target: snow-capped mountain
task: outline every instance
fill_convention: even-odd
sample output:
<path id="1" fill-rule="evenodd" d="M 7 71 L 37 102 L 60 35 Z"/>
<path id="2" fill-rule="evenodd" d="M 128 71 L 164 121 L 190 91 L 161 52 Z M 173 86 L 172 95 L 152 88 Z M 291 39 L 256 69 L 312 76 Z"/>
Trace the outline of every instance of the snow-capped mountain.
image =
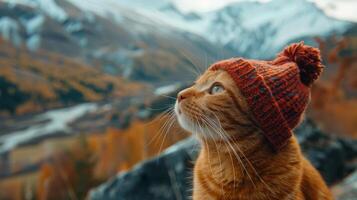
<path id="1" fill-rule="evenodd" d="M 0 0 L 0 35 L 6 40 L 10 40 L 15 46 L 25 46 L 30 50 L 44 50 L 57 53 L 84 61 L 99 68 L 106 73 L 122 75 L 131 79 L 155 82 L 162 81 L 177 81 L 182 78 L 188 80 L 196 76 L 192 65 L 205 66 L 220 56 L 216 52 L 223 52 L 223 55 L 233 56 L 230 52 L 198 35 L 176 27 L 169 24 L 160 19 L 148 14 L 140 9 L 135 9 L 131 6 L 125 7 L 122 2 L 114 0 Z"/>
<path id="2" fill-rule="evenodd" d="M 306 0 L 292 0 L 288 3 L 284 0 L 273 0 L 266 3 L 247 1 L 230 4 L 221 9 L 203 13 L 183 13 L 172 0 L 155 0 L 149 4 L 142 0 L 43 0 L 0 0 L 0 34 L 4 39 L 9 40 L 16 46 L 25 46 L 31 50 L 43 49 L 79 59 L 96 66 L 107 73 L 122 75 L 131 79 L 153 81 L 157 80 L 176 81 L 189 74 L 194 74 L 192 65 L 205 66 L 217 59 L 235 56 L 244 56 L 252 58 L 271 58 L 288 43 L 302 40 L 314 46 L 314 37 L 328 37 L 334 35 L 340 36 L 357 26 L 355 23 L 340 20 L 329 17 L 313 2 Z"/>
<path id="3" fill-rule="evenodd" d="M 178 27 L 191 31 L 204 37 L 214 43 L 222 45 L 242 56 L 246 56 L 254 58 L 271 58 L 288 43 L 303 40 L 308 43 L 314 45 L 314 37 L 326 37 L 334 35 L 339 36 L 356 26 L 356 23 L 340 20 L 330 17 L 313 2 L 306 0 L 292 0 L 287 2 L 286 0 L 272 0 L 265 3 L 246 1 L 230 4 L 221 9 L 205 13 L 200 13 L 193 19 L 187 19 L 186 14 L 173 9 L 173 4 L 171 4 L 171 9 L 161 10 L 161 14 L 169 17 L 161 17 L 166 19 L 166 23 L 170 23 Z"/>

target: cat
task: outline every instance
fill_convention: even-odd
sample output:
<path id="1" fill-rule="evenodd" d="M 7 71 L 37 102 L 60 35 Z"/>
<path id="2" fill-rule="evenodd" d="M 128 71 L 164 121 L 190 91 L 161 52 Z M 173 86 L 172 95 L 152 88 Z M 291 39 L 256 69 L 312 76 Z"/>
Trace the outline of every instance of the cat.
<path id="1" fill-rule="evenodd" d="M 249 60 L 241 58 L 234 58 L 218 62 L 209 67 L 194 83 L 191 87 L 179 92 L 175 106 L 175 113 L 180 126 L 199 138 L 202 147 L 193 169 L 193 200 L 217 200 L 221 199 L 234 200 L 254 200 L 277 199 L 282 200 L 299 199 L 324 200 L 332 199 L 332 195 L 320 174 L 303 155 L 297 140 L 292 131 L 300 122 L 310 97 L 310 86 L 319 76 L 323 68 L 319 51 L 312 47 L 305 45 L 301 42 L 288 46 L 272 61 Z"/>

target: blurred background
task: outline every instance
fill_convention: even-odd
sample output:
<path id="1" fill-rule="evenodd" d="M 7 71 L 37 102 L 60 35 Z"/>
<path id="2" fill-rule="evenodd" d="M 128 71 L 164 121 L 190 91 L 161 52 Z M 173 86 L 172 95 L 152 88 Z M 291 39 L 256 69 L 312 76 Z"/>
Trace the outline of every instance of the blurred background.
<path id="1" fill-rule="evenodd" d="M 355 199 L 357 195 L 357 30 L 357 0 L 269 0 L 259 1 L 237 0 L 28 0 L 0 0 L 0 200 L 26 199 L 186 199 L 191 165 L 186 163 L 188 154 L 193 161 L 196 153 L 186 151 L 196 146 L 188 134 L 179 129 L 171 116 L 165 114 L 175 101 L 174 97 L 179 90 L 187 86 L 212 63 L 218 60 L 234 57 L 271 59 L 287 44 L 300 41 L 320 48 L 326 67 L 322 77 L 312 88 L 312 100 L 307 112 L 307 120 L 296 130 L 304 152 L 323 175 L 338 199 Z M 167 150 L 158 158 L 152 158 L 180 140 L 184 140 Z M 137 164 L 148 159 L 144 164 Z"/>

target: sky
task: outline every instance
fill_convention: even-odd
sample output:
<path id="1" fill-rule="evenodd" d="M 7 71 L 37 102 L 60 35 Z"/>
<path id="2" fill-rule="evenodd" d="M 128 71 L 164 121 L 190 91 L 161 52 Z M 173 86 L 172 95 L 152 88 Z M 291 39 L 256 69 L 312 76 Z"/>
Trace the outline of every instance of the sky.
<path id="1" fill-rule="evenodd" d="M 357 0 L 308 0 L 316 3 L 319 7 L 323 9 L 327 15 L 340 19 L 357 22 Z M 173 0 L 180 10 L 187 12 L 193 11 L 202 12 L 209 11 L 221 8 L 230 3 L 235 2 L 244 1 L 242 0 Z M 254 1 L 267 2 L 271 0 L 256 0 Z"/>
<path id="2" fill-rule="evenodd" d="M 357 22 L 357 0 L 314 0 L 317 4 L 318 6 L 324 10 L 327 15 L 340 19 Z"/>

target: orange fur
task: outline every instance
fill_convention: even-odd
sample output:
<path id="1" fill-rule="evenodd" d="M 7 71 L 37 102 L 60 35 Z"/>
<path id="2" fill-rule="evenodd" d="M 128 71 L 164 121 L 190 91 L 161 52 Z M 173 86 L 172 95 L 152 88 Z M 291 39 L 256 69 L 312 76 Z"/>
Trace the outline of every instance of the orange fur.
<path id="1" fill-rule="evenodd" d="M 203 145 L 195 165 L 194 172 L 193 200 L 223 199 L 232 200 L 277 199 L 281 200 L 290 199 L 332 199 L 331 193 L 318 172 L 302 154 L 298 143 L 295 137 L 290 138 L 287 145 L 278 152 L 274 151 L 264 137 L 251 114 L 247 104 L 227 72 L 220 70 L 215 71 L 206 71 L 196 82 L 193 86 L 180 92 L 175 109 L 180 125 L 185 129 L 197 135 Z M 225 89 L 213 95 L 209 92 L 214 84 L 218 84 Z"/>

